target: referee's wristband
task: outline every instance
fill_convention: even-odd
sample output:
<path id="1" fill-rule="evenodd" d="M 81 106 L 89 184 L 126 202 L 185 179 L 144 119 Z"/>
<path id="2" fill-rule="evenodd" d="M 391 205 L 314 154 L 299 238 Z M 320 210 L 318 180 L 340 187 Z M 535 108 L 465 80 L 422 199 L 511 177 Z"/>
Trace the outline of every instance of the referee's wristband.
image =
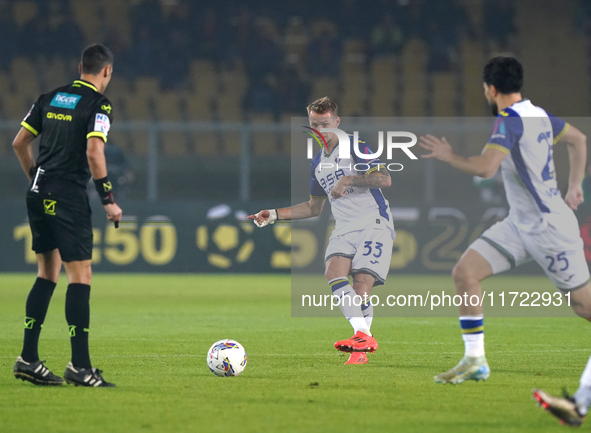
<path id="1" fill-rule="evenodd" d="M 112 185 L 107 176 L 101 179 L 95 180 L 94 181 L 96 189 L 103 205 L 111 204 L 115 203 L 113 194 L 112 189 Z"/>

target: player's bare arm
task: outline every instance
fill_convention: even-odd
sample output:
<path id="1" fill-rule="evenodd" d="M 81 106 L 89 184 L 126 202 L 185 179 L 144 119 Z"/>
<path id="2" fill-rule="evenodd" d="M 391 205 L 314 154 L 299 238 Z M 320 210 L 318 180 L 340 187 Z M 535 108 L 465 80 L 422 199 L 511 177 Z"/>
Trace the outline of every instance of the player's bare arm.
<path id="1" fill-rule="evenodd" d="M 468 158 L 455 154 L 451 146 L 444 137 L 440 139 L 432 135 L 421 136 L 418 144 L 425 149 L 430 151 L 431 153 L 421 155 L 422 158 L 435 158 L 447 163 L 469 174 L 487 178 L 494 176 L 507 154 L 500 150 L 490 147 L 485 147 L 480 155 L 469 157 Z"/>
<path id="2" fill-rule="evenodd" d="M 377 170 L 365 175 L 349 176 L 345 176 L 339 179 L 339 180 L 335 186 L 331 191 L 331 196 L 336 199 L 343 197 L 348 186 L 371 188 L 385 188 L 391 186 L 391 177 L 389 172 L 382 166 Z"/>
<path id="3" fill-rule="evenodd" d="M 570 169 L 568 190 L 565 197 L 565 201 L 572 210 L 577 210 L 578 206 L 584 202 L 584 195 L 582 187 L 582 183 L 584 175 L 587 158 L 587 139 L 586 135 L 572 125 L 567 125 L 568 128 L 562 137 L 558 141 L 558 143 L 566 143 L 569 156 Z"/>
<path id="4" fill-rule="evenodd" d="M 35 164 L 31 143 L 37 137 L 29 131 L 22 127 L 13 141 L 12 146 L 26 175 L 30 180 L 32 177 Z"/>
<path id="5" fill-rule="evenodd" d="M 257 226 L 262 227 L 274 223 L 275 220 L 282 220 L 305 219 L 320 215 L 323 209 L 327 197 L 322 198 L 311 198 L 308 202 L 304 202 L 294 206 L 279 209 L 261 210 L 257 214 L 249 215 L 248 218 L 254 221 Z"/>
<path id="6" fill-rule="evenodd" d="M 91 174 L 94 180 L 107 178 L 107 170 L 106 161 L 104 153 L 104 148 L 105 144 L 103 140 L 97 137 L 90 137 L 87 142 L 87 157 Z M 114 203 L 104 204 L 105 211 L 107 212 L 107 218 L 111 221 L 117 222 L 121 220 L 122 212 L 121 208 L 117 204 L 113 202 Z"/>

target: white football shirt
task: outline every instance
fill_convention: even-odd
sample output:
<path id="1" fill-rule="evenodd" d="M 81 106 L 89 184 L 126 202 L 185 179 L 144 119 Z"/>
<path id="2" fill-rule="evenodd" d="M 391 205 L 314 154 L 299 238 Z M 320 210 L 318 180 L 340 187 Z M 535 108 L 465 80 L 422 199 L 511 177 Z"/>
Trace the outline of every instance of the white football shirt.
<path id="1" fill-rule="evenodd" d="M 344 196 L 338 199 L 331 197 L 330 193 L 340 178 L 344 176 L 366 175 L 378 169 L 385 170 L 385 165 L 377 158 L 367 160 L 359 158 L 355 155 L 353 148 L 353 136 L 349 134 L 350 144 L 349 152 L 351 159 L 339 159 L 339 144 L 332 151 L 328 156 L 323 148 L 312 160 L 311 167 L 310 194 L 311 199 L 328 199 L 331 205 L 331 211 L 337 223 L 332 235 L 341 235 L 358 230 L 362 230 L 374 224 L 385 224 L 390 230 L 394 238 L 394 227 L 389 205 L 380 188 L 348 187 Z M 359 139 L 358 146 L 360 153 L 367 154 L 374 154 L 366 142 Z"/>

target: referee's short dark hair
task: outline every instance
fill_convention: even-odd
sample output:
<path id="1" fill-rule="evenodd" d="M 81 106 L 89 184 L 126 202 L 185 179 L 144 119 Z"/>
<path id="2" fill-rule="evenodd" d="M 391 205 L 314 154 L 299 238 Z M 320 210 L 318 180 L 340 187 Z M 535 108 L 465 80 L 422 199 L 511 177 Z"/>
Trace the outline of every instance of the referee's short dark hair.
<path id="1" fill-rule="evenodd" d="M 107 65 L 112 65 L 114 60 L 114 56 L 110 49 L 101 44 L 93 44 L 84 49 L 81 59 L 82 73 L 87 74 L 96 75 Z"/>
<path id="2" fill-rule="evenodd" d="M 494 85 L 497 90 L 498 91 L 503 94 L 509 94 L 519 92 L 523 84 L 523 68 L 521 64 L 516 58 L 500 56 L 491 59 L 484 67 L 483 76 L 483 81 L 488 85 Z"/>

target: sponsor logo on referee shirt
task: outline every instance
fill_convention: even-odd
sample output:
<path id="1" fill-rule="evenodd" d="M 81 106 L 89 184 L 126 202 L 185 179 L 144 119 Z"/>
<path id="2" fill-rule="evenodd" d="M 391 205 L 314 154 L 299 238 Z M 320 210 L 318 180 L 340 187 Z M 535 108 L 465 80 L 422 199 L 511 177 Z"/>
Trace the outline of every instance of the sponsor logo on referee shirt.
<path id="1" fill-rule="evenodd" d="M 71 115 L 67 115 L 50 112 L 47 113 L 47 118 L 50 119 L 60 120 L 63 121 L 67 121 L 71 122 L 72 121 L 72 117 Z"/>
<path id="2" fill-rule="evenodd" d="M 55 95 L 50 104 L 51 106 L 68 109 L 74 109 L 77 105 L 81 98 L 81 95 L 74 95 L 60 92 Z"/>

